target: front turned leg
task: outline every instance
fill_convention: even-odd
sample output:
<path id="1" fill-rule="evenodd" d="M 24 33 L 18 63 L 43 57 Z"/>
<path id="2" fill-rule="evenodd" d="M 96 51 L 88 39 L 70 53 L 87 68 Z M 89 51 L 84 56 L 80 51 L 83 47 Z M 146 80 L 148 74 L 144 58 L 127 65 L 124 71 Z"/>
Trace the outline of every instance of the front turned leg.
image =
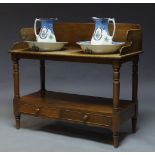
<path id="1" fill-rule="evenodd" d="M 16 128 L 19 129 L 20 127 L 20 114 L 18 106 L 18 101 L 20 97 L 19 92 L 19 60 L 17 59 L 13 59 L 13 71 L 14 85 L 14 97 L 13 102 L 14 108 L 14 112 L 16 123 Z"/>
<path id="2" fill-rule="evenodd" d="M 120 86 L 120 65 L 117 61 L 117 63 L 114 63 L 113 66 L 113 137 L 114 147 L 118 147 L 119 145 L 119 127 L 120 129 L 119 124 L 120 126 L 119 118 L 120 106 L 119 102 Z"/>
<path id="3" fill-rule="evenodd" d="M 16 122 L 16 129 L 20 129 L 20 115 L 16 115 L 18 116 L 15 116 Z"/>
<path id="4" fill-rule="evenodd" d="M 138 110 L 138 63 L 139 57 L 135 58 L 133 61 L 132 76 L 132 102 L 136 103 L 135 104 L 135 108 L 134 115 L 132 118 L 132 132 L 135 133 L 137 128 L 137 124 Z"/>
<path id="5" fill-rule="evenodd" d="M 113 144 L 116 149 L 119 145 L 119 132 L 115 132 L 117 131 L 113 132 Z"/>
<path id="6" fill-rule="evenodd" d="M 18 99 L 15 99 L 14 97 L 13 103 L 14 107 L 13 105 L 14 109 L 14 113 L 16 125 L 16 129 L 20 129 L 20 118 L 21 116 L 19 110 L 18 103 Z"/>

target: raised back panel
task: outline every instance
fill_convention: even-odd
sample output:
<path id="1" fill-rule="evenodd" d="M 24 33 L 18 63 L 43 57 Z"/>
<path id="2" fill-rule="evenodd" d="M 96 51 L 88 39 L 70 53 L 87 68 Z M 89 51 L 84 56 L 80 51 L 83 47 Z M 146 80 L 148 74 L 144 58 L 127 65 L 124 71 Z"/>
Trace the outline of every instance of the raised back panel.
<path id="1" fill-rule="evenodd" d="M 54 30 L 56 37 L 57 41 L 64 41 L 69 42 L 69 45 L 75 45 L 77 41 L 82 41 L 91 40 L 92 35 L 94 30 L 94 24 L 92 23 L 56 23 L 54 26 Z M 116 41 L 126 41 L 127 39 L 127 34 L 128 30 L 135 29 L 140 29 L 140 26 L 137 24 L 119 23 L 117 23 L 116 26 L 116 32 L 113 40 Z M 33 28 L 22 28 L 20 32 L 21 36 L 23 40 L 35 40 L 35 37 Z M 111 35 L 113 28 L 112 24 L 109 24 L 109 29 Z"/>

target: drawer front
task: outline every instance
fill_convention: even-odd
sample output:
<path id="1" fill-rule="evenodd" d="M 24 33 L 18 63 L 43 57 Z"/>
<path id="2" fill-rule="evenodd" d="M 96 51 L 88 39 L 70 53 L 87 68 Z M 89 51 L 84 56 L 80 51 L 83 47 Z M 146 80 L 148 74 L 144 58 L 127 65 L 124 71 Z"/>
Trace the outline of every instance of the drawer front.
<path id="1" fill-rule="evenodd" d="M 61 110 L 61 119 L 68 120 L 68 121 L 72 121 L 81 122 L 82 124 L 83 120 L 83 116 L 84 116 L 82 112 L 75 111 L 69 110 Z"/>
<path id="2" fill-rule="evenodd" d="M 33 105 L 25 104 L 19 104 L 19 110 L 21 113 L 35 115 L 36 113 L 36 109 L 37 107 Z"/>
<path id="3" fill-rule="evenodd" d="M 91 124 L 97 126 L 111 127 L 112 123 L 112 118 L 111 116 L 107 116 L 102 114 L 94 113 L 90 113 L 78 111 L 70 110 L 61 110 L 61 119 L 69 121 L 83 123 L 87 124 Z"/>
<path id="4" fill-rule="evenodd" d="M 55 119 L 59 118 L 59 110 L 55 108 L 48 106 L 45 105 L 41 107 L 36 105 L 26 104 L 21 104 L 20 107 L 20 112 L 22 113 L 29 114 L 37 116 L 42 116 L 51 118 L 55 118 Z"/>
<path id="5" fill-rule="evenodd" d="M 59 109 L 51 107 L 47 107 L 49 106 L 45 107 L 41 108 L 41 109 L 39 114 L 43 116 L 55 119 L 58 119 L 59 117 Z"/>
<path id="6" fill-rule="evenodd" d="M 101 114 L 90 114 L 88 117 L 87 123 L 94 124 L 95 125 L 107 127 L 111 127 L 112 125 L 112 117 Z"/>

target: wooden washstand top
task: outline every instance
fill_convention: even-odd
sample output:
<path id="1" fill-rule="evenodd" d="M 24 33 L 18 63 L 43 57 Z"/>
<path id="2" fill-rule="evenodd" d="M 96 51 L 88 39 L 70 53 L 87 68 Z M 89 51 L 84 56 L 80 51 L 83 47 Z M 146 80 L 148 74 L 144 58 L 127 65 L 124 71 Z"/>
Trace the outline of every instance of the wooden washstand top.
<path id="1" fill-rule="evenodd" d="M 45 52 L 41 52 L 31 51 L 28 47 L 27 43 L 23 42 L 29 40 L 34 41 L 35 39 L 33 28 L 22 28 L 20 31 L 20 35 L 22 39 L 22 41 L 13 44 L 11 51 L 12 57 L 15 55 L 19 57 L 20 58 L 25 58 L 42 59 L 46 58 L 47 59 L 67 61 L 80 62 L 102 63 L 112 63 L 112 61 L 116 60 L 127 61 L 132 57 L 133 57 L 138 54 L 142 53 L 142 31 L 140 25 L 136 24 L 118 23 L 116 25 L 116 32 L 114 37 L 114 41 L 122 42 L 126 42 L 126 45 L 121 48 L 117 53 L 111 54 L 90 54 L 84 53 L 76 43 L 78 41 L 83 41 L 90 40 L 93 33 L 94 28 L 94 24 L 90 23 L 56 23 L 54 27 L 54 31 L 57 39 L 57 41 L 62 41 L 69 42 L 68 46 L 63 50 L 59 51 Z M 112 25 L 110 24 L 109 28 L 110 34 L 112 29 Z"/>

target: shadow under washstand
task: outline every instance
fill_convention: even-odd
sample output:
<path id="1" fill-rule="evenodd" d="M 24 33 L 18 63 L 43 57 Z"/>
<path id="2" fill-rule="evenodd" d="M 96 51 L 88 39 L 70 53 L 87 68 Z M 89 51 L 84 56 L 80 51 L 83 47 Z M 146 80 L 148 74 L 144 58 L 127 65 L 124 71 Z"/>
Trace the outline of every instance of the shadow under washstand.
<path id="1" fill-rule="evenodd" d="M 51 124 L 46 125 L 36 130 L 43 131 L 45 131 L 50 133 L 59 134 L 65 136 L 66 136 L 91 140 L 102 143 L 107 144 L 113 145 L 113 141 L 112 132 L 110 130 L 102 128 L 93 127 L 82 125 L 63 122 L 57 121 L 58 122 L 54 122 Z M 120 143 L 121 145 L 121 141 L 130 133 L 125 132 L 121 132 L 120 135 Z"/>

